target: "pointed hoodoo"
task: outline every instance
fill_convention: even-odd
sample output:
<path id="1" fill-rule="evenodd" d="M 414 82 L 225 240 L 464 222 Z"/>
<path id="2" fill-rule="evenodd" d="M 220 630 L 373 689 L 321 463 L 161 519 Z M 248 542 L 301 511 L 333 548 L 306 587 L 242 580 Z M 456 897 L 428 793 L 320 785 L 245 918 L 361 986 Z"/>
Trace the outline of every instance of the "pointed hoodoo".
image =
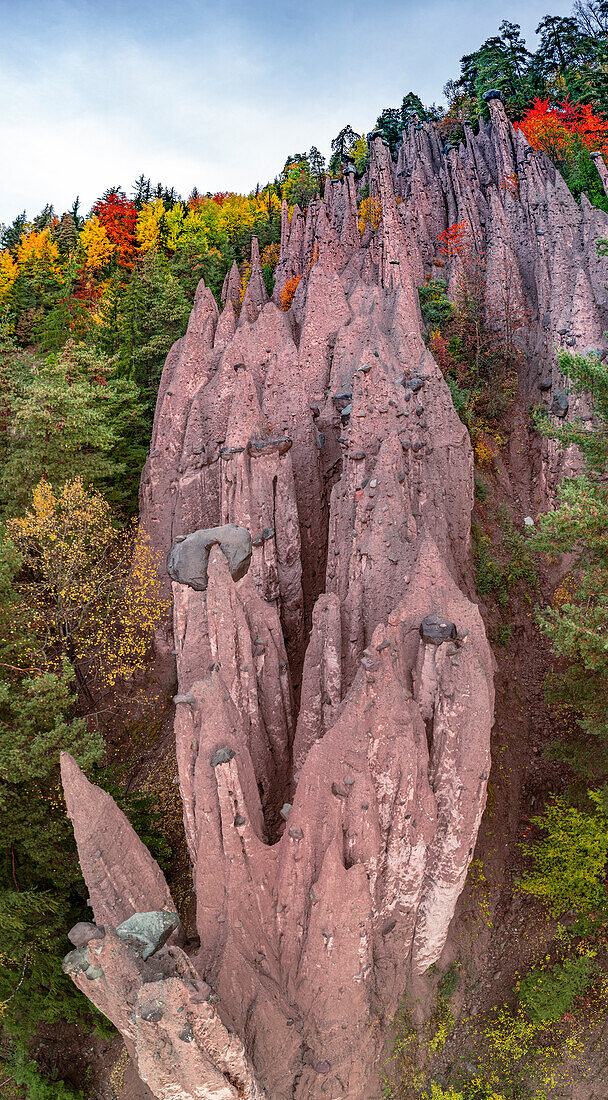
<path id="1" fill-rule="evenodd" d="M 593 160 L 597 169 L 601 182 L 607 197 L 608 197 L 608 168 L 604 159 L 603 154 L 599 151 L 591 152 L 591 157 Z"/>
<path id="2" fill-rule="evenodd" d="M 257 238 L 253 237 L 251 248 L 251 274 L 244 295 L 239 320 L 241 324 L 245 320 L 251 322 L 255 321 L 260 311 L 269 300 L 261 269 L 259 248 Z"/>
<path id="3" fill-rule="evenodd" d="M 242 279 L 237 265 L 235 260 L 225 278 L 222 289 L 221 298 L 223 303 L 231 301 L 237 316 L 240 311 L 242 296 Z"/>
<path id="4" fill-rule="evenodd" d="M 72 756 L 65 752 L 61 754 L 61 776 L 68 814 L 72 822 L 80 861 L 96 923 L 115 928 L 134 913 L 161 910 L 176 911 L 175 907 L 162 871 L 111 796 L 99 787 L 89 782 Z"/>

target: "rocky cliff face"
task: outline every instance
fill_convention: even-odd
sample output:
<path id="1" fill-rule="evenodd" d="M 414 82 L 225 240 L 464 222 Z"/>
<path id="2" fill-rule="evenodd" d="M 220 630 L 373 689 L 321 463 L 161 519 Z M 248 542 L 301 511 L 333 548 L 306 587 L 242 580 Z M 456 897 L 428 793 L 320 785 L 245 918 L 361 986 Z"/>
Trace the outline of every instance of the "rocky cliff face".
<path id="1" fill-rule="evenodd" d="M 119 925 L 135 913 L 175 910 L 161 873 L 115 806 L 94 793 L 69 756 L 63 761 L 64 786 L 97 924 L 104 929 L 65 961 L 76 982 L 121 1031 L 142 1077 L 157 1098 L 367 1099 L 375 1095 L 385 1027 L 409 979 L 439 959 L 466 874 L 485 802 L 493 708 L 493 660 L 473 594 L 470 553 L 473 466 L 469 436 L 455 412 L 446 382 L 423 340 L 416 287 L 438 259 L 437 234 L 466 219 L 486 264 L 488 287 L 512 285 L 527 309 L 525 385 L 532 394 L 540 366 L 550 374 L 556 340 L 573 347 L 600 345 L 607 320 L 599 289 L 605 279 L 592 247 L 608 219 L 584 203 L 577 208 L 558 175 L 511 130 L 498 99 L 491 101 L 492 123 L 458 150 L 445 151 L 433 126 L 410 128 L 395 167 L 380 137 L 371 141 L 370 193 L 381 203 L 381 224 L 359 236 L 354 176 L 328 183 L 324 198 L 284 219 L 274 301 L 267 298 L 254 245 L 251 278 L 239 314 L 238 271 L 228 273 L 221 316 L 210 292 L 200 285 L 187 333 L 171 350 L 162 378 L 150 454 L 142 480 L 141 515 L 159 552 L 172 550 L 173 630 L 163 644 L 177 653 L 176 741 L 185 830 L 193 868 L 200 949 L 185 954 L 177 932 L 147 960 Z M 184 536 L 203 528 L 204 571 L 186 572 Z M 250 563 L 246 575 L 226 542 L 226 531 L 240 531 Z M 301 276 L 290 310 L 279 309 L 281 289 L 292 275 Z"/>

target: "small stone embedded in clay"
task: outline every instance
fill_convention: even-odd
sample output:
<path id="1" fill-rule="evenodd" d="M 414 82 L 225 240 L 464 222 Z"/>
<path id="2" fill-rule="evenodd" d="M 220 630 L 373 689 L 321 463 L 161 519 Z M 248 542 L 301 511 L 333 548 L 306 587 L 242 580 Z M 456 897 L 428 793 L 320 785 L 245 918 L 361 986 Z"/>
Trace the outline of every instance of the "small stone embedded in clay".
<path id="1" fill-rule="evenodd" d="M 215 768 L 220 764 L 229 763 L 236 755 L 235 750 L 229 747 L 223 747 L 216 750 L 211 758 L 210 763 L 211 767 Z"/>
<path id="2" fill-rule="evenodd" d="M 177 695 L 173 697 L 173 701 L 175 705 L 196 705 L 197 701 L 196 697 L 189 693 L 183 693 Z"/>
<path id="3" fill-rule="evenodd" d="M 559 418 L 565 418 L 569 409 L 569 399 L 567 395 L 564 391 L 556 391 L 554 395 L 550 410 L 552 414 Z"/>

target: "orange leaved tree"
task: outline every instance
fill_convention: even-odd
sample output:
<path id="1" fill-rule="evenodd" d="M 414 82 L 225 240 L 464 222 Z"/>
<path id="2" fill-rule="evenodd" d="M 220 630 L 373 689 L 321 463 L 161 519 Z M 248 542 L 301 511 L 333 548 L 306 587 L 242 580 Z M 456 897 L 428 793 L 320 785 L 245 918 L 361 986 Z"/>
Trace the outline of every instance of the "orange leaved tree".
<path id="1" fill-rule="evenodd" d="M 593 152 L 600 152 L 608 163 L 608 119 L 595 112 L 589 104 L 574 104 L 567 98 L 561 103 L 551 106 L 549 100 L 536 99 L 517 125 L 523 132 L 533 148 L 544 152 L 564 176 L 572 192 L 578 199 L 584 190 L 594 204 L 606 207 L 606 199 L 590 155 Z"/>
<path id="2" fill-rule="evenodd" d="M 281 308 L 284 312 L 288 311 L 292 304 L 296 289 L 301 279 L 300 274 L 287 279 L 281 292 L 280 299 Z"/>

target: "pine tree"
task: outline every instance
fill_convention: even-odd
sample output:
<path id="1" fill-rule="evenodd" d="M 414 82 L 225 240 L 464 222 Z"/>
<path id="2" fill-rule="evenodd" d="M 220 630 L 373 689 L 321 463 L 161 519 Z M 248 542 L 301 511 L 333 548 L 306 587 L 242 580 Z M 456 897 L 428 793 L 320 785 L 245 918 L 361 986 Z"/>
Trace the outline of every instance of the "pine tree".
<path id="1" fill-rule="evenodd" d="M 158 250 L 152 248 L 138 264 L 128 285 L 120 306 L 118 325 L 120 340 L 119 362 L 123 374 L 138 383 L 152 401 L 164 362 L 172 343 L 185 332 L 189 314 L 188 304 L 182 288 Z"/>
<path id="2" fill-rule="evenodd" d="M 562 352 L 559 359 L 561 372 L 570 379 L 572 391 L 589 393 L 597 424 L 590 431 L 587 424 L 576 420 L 558 429 L 544 413 L 537 413 L 537 423 L 542 433 L 556 439 L 564 446 L 577 446 L 585 459 L 586 469 L 580 476 L 562 482 L 557 508 L 540 518 L 539 530 L 534 540 L 534 547 L 556 559 L 565 554 L 575 554 L 574 562 L 554 595 L 552 603 L 538 612 L 539 625 L 566 666 L 549 683 L 549 697 L 570 707 L 585 735 L 586 758 L 600 758 L 596 744 L 608 738 L 608 522 L 608 487 L 604 478 L 608 463 L 608 368 L 598 357 Z"/>
<path id="3" fill-rule="evenodd" d="M 32 489 L 44 476 L 53 486 L 80 475 L 85 482 L 106 489 L 111 500 L 127 510 L 135 503 L 140 468 L 145 456 L 145 421 L 137 384 L 118 376 L 116 365 L 103 354 L 85 346 L 68 343 L 61 351 L 43 358 L 20 352 L 9 342 L 0 351 L 0 367 L 6 386 L 4 432 L 0 437 L 0 454 L 5 453 L 0 479 L 0 503 L 13 514 L 22 510 L 29 500 Z"/>

